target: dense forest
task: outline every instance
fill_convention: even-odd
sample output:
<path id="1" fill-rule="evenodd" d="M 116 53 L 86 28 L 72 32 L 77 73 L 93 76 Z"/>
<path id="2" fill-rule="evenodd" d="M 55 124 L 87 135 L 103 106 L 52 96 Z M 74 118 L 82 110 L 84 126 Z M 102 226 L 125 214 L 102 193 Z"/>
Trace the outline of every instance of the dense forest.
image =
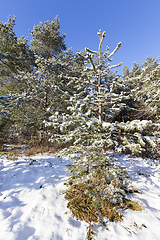
<path id="1" fill-rule="evenodd" d="M 143 63 L 134 62 L 131 69 L 124 65 L 123 74 L 118 74 L 117 68 L 123 64 L 112 65 L 112 58 L 121 46 L 120 41 L 112 52 L 107 45 L 105 53 L 102 49 L 105 32 L 98 31 L 99 47 L 96 51 L 86 48 L 82 51 L 75 54 L 67 46 L 65 42 L 65 35 L 60 33 L 59 21 L 57 17 L 52 22 L 48 21 L 35 25 L 30 33 L 32 37 L 30 44 L 26 37 L 18 38 L 14 32 L 15 18 L 9 17 L 7 22 L 0 22 L 0 141 L 1 151 L 5 150 L 6 144 L 25 144 L 30 147 L 41 146 L 53 150 L 59 157 L 68 156 L 74 161 L 69 167 L 72 175 L 66 183 L 68 187 L 64 197 L 69 201 L 68 206 L 78 220 L 84 220 L 89 224 L 88 239 L 92 239 L 91 222 L 103 223 L 102 217 L 106 216 L 111 221 L 119 220 L 121 216 L 116 208 L 133 207 L 134 203 L 128 200 L 128 193 L 134 191 L 130 186 L 126 172 L 115 163 L 113 158 L 107 155 L 108 150 L 123 154 L 128 153 L 154 159 L 160 159 L 160 67 L 159 60 L 148 56 Z"/>

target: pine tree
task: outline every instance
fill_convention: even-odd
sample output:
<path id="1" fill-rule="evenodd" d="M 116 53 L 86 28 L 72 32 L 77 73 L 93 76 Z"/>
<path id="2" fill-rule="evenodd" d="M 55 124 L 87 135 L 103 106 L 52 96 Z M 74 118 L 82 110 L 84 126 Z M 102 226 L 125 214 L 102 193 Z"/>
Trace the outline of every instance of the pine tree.
<path id="1" fill-rule="evenodd" d="M 23 84 L 18 80 L 17 76 L 21 71 L 26 72 L 31 72 L 31 70 L 35 64 L 35 60 L 33 52 L 29 48 L 28 43 L 28 39 L 23 37 L 19 38 L 17 37 L 14 31 L 15 21 L 15 17 L 11 18 L 9 15 L 8 21 L 4 22 L 0 21 L 0 86 L 1 84 L 0 91 L 0 111 L 4 122 L 11 114 L 12 110 L 16 105 L 16 99 L 18 99 L 20 91 L 19 91 Z"/>
<path id="2" fill-rule="evenodd" d="M 134 63 L 132 69 L 126 76 L 122 75 L 122 78 L 118 78 L 116 92 L 122 92 L 126 97 L 123 102 L 124 106 L 115 118 L 115 120 L 121 122 L 121 123 L 113 123 L 107 126 L 108 128 L 115 127 L 110 140 L 112 140 L 112 147 L 115 151 L 122 152 L 134 153 L 139 154 L 143 154 L 148 157 L 159 157 L 158 152 L 158 147 L 160 140 L 159 138 L 160 134 L 160 126 L 158 123 L 160 114 L 159 113 L 159 103 L 160 95 L 159 91 L 160 85 L 160 69 L 159 71 L 160 66 L 158 63 L 158 59 L 154 59 L 148 56 L 145 62 L 141 65 Z M 120 121 L 126 122 L 124 124 Z M 135 71 L 134 73 L 133 68 Z"/>
<path id="3" fill-rule="evenodd" d="M 79 92 L 72 95 L 68 92 L 67 93 L 70 98 L 70 105 L 67 109 L 68 113 L 55 112 L 50 118 L 49 122 L 45 121 L 45 125 L 52 127 L 54 131 L 50 135 L 50 141 L 57 142 L 63 146 L 66 145 L 70 146 L 62 150 L 59 154 L 59 156 L 68 155 L 73 161 L 69 168 L 71 170 L 72 174 L 67 183 L 68 187 L 65 197 L 69 200 L 68 206 L 76 217 L 89 223 L 89 232 L 91 229 L 91 223 L 92 221 L 104 223 L 101 219 L 105 216 L 112 221 L 120 219 L 120 215 L 114 207 L 119 206 L 124 206 L 125 202 L 126 194 L 128 190 L 126 172 L 120 168 L 115 164 L 115 160 L 106 155 L 106 147 L 113 142 L 109 139 L 115 127 L 108 128 L 109 123 L 104 122 L 104 118 L 103 113 L 106 106 L 110 112 L 117 100 L 119 95 L 113 93 L 114 87 L 116 84 L 116 79 L 110 70 L 114 67 L 121 65 L 121 63 L 115 66 L 110 66 L 106 61 L 112 61 L 111 58 L 120 47 L 121 43 L 109 54 L 109 46 L 106 52 L 102 52 L 102 44 L 105 36 L 105 32 L 98 31 L 100 42 L 98 51 L 93 51 L 87 48 L 81 53 L 78 54 L 85 59 L 86 66 L 81 75 L 73 78 Z M 112 211 L 107 212 L 107 206 Z"/>
<path id="4" fill-rule="evenodd" d="M 50 141 L 57 142 L 63 146 L 67 145 L 67 148 L 62 149 L 58 155 L 62 158 L 65 154 L 73 160 L 69 168 L 73 175 L 68 179 L 67 184 L 68 188 L 65 193 L 65 197 L 69 201 L 68 206 L 76 218 L 80 220 L 84 220 L 89 223 L 89 227 L 88 234 L 90 234 L 92 221 L 103 223 L 103 215 L 112 221 L 118 220 L 120 217 L 115 207 L 124 207 L 127 201 L 128 185 L 126 172 L 119 167 L 112 158 L 106 155 L 106 149 L 112 149 L 120 153 L 132 153 L 141 154 L 146 151 L 150 153 L 155 150 L 159 139 L 157 134 L 160 130 L 160 125 L 147 120 L 140 120 L 128 121 L 127 123 L 121 122 L 112 122 L 117 113 L 123 108 L 127 107 L 127 101 L 133 97 L 134 91 L 141 74 L 138 64 L 134 64 L 136 74 L 131 74 L 134 76 L 126 79 L 120 79 L 113 74 L 110 70 L 114 67 L 122 65 L 110 66 L 111 58 L 121 45 L 121 42 L 110 54 L 108 46 L 106 52 L 102 52 L 102 44 L 105 36 L 104 32 L 99 31 L 100 42 L 98 51 L 93 51 L 87 48 L 79 54 L 85 61 L 86 66 L 79 77 L 73 78 L 79 92 L 72 95 L 68 92 L 63 92 L 64 96 L 67 95 L 70 100 L 70 106 L 67 108 L 68 112 L 56 112 L 50 117 L 50 121 L 45 121 L 45 125 L 53 128 L 53 132 L 50 132 Z M 103 210 L 108 208 L 114 210 L 109 213 Z M 109 120 L 106 123 L 105 119 Z"/>
<path id="5" fill-rule="evenodd" d="M 21 74 L 16 76 L 23 84 L 27 86 L 22 92 L 17 103 L 17 107 L 13 109 L 12 114 L 12 119 L 17 122 L 22 129 L 22 133 L 30 135 L 32 133 L 34 136 L 38 130 L 41 136 L 41 131 L 45 134 L 46 128 L 44 131 L 43 125 L 43 121 L 48 119 L 48 118 L 53 112 L 58 111 L 62 112 L 67 110 L 66 109 L 69 104 L 68 94 L 66 94 L 66 91 L 73 95 L 77 90 L 73 78 L 71 82 L 70 76 L 71 74 L 77 76 L 80 72 L 81 66 L 83 66 L 83 62 L 79 56 L 74 56 L 71 50 L 61 53 L 56 56 L 52 56 L 47 61 L 45 58 L 37 56 L 36 62 L 37 66 L 32 72 L 25 73 L 21 71 Z"/>
<path id="6" fill-rule="evenodd" d="M 70 105 L 68 108 L 69 113 L 63 115 L 62 119 L 55 114 L 51 117 L 52 121 L 55 120 L 56 122 L 60 120 L 59 130 L 63 132 L 64 129 L 65 133 L 69 127 L 73 128 L 73 131 L 79 131 L 83 133 L 89 134 L 93 131 L 95 136 L 96 127 L 97 129 L 97 134 L 102 134 L 103 130 L 103 118 L 104 106 L 113 109 L 112 107 L 117 100 L 120 95 L 113 94 L 114 84 L 115 86 L 116 79 L 113 79 L 113 75 L 110 71 L 111 68 L 116 67 L 121 65 L 121 63 L 114 66 L 106 65 L 106 61 L 112 61 L 111 56 L 118 50 L 122 43 L 119 43 L 112 53 L 109 53 L 109 47 L 107 47 L 107 51 L 103 53 L 102 50 L 102 44 L 105 36 L 105 32 L 101 33 L 101 30 L 98 34 L 100 38 L 100 43 L 98 51 L 93 51 L 87 48 L 86 48 L 84 52 L 79 54 L 81 56 L 86 60 L 86 67 L 82 73 L 80 77 L 74 77 L 76 88 L 80 92 L 72 95 L 68 92 L 64 92 L 64 96 L 66 93 L 70 99 Z M 59 135 L 59 139 L 63 140 L 63 136 L 65 139 L 65 134 L 64 136 Z M 91 67 L 87 67 L 90 62 Z M 104 139 L 100 135 L 99 139 Z M 97 139 L 97 135 L 93 138 Z"/>
<path id="7" fill-rule="evenodd" d="M 128 66 L 125 65 L 123 69 L 123 76 L 122 74 L 123 78 L 129 77 L 129 70 Z"/>
<path id="8" fill-rule="evenodd" d="M 160 68 L 159 59 L 153 59 L 152 57 L 148 56 L 145 62 L 144 61 L 142 65 L 143 67 L 142 72 L 140 78 L 141 84 L 137 87 L 137 91 L 134 91 L 135 99 L 139 101 L 143 102 L 144 109 L 140 109 L 140 114 L 143 118 L 150 119 L 154 121 L 156 121 L 160 119 L 160 74 Z"/>
<path id="9" fill-rule="evenodd" d="M 64 34 L 60 34 L 59 28 L 60 30 L 60 28 L 58 16 L 54 19 L 55 20 L 50 22 L 49 20 L 47 21 L 43 24 L 43 22 L 40 22 L 39 25 L 34 25 L 33 30 L 29 32 L 33 38 L 31 41 L 31 47 L 37 55 L 46 58 L 44 59 L 48 59 L 50 57 L 55 56 L 60 53 L 64 50 L 66 50 L 66 45 L 64 41 L 64 39 L 66 35 Z"/>
<path id="10" fill-rule="evenodd" d="M 65 34 L 60 34 L 59 28 L 60 28 L 57 16 L 54 21 L 50 22 L 41 23 L 33 28 L 33 31 L 30 32 L 33 37 L 29 49 L 34 55 L 34 65 L 26 65 L 30 68 L 17 68 L 16 72 L 9 70 L 11 76 L 10 77 L 11 81 L 6 78 L 2 78 L 2 82 L 1 95 L 5 94 L 13 96 L 14 94 L 14 104 L 8 105 L 8 109 L 11 113 L 11 121 L 15 124 L 18 131 L 23 138 L 27 133 L 28 137 L 32 135 L 40 135 L 41 136 L 46 134 L 41 134 L 44 130 L 43 125 L 43 121 L 48 119 L 53 111 L 66 111 L 68 104 L 68 95 L 64 96 L 63 92 L 69 91 L 71 95 L 78 91 L 75 86 L 73 79 L 71 80 L 70 76 L 79 76 L 84 64 L 82 57 L 73 54 L 72 50 L 64 51 L 66 49 L 66 45 L 64 41 Z M 19 65 L 21 65 L 22 59 L 17 57 L 17 62 L 19 59 Z M 9 55 L 13 55 L 11 50 L 9 47 Z M 15 19 L 11 20 L 13 22 L 12 27 L 15 25 Z M 13 31 L 15 43 L 17 39 Z M 17 97 L 15 101 L 15 96 Z"/>
<path id="11" fill-rule="evenodd" d="M 130 70 L 128 76 L 124 76 L 124 73 L 123 76 L 123 81 L 125 81 L 125 86 L 121 86 L 121 90 L 125 91 L 128 96 L 128 100 L 127 100 L 125 109 L 130 106 L 131 113 L 130 117 L 129 115 L 130 119 L 125 116 L 125 119 L 130 120 L 136 119 L 143 120 L 143 119 L 148 120 L 157 121 L 159 118 L 159 104 L 160 95 L 159 91 L 160 85 L 160 69 L 159 71 L 160 65 L 158 64 L 159 60 L 157 59 L 153 59 L 152 57 L 148 56 L 141 66 L 138 63 L 138 72 L 134 62 L 131 72 Z"/>
<path id="12" fill-rule="evenodd" d="M 11 18 L 9 15 L 8 22 L 4 23 L 5 22 L 0 21 L 0 77 L 5 79 L 6 76 L 9 77 L 13 78 L 13 74 L 17 74 L 20 71 L 30 70 L 34 64 L 34 57 L 33 53 L 29 48 L 28 43 L 28 39 L 24 38 L 25 37 L 17 38 L 13 28 L 14 28 L 15 24 L 15 17 Z"/>

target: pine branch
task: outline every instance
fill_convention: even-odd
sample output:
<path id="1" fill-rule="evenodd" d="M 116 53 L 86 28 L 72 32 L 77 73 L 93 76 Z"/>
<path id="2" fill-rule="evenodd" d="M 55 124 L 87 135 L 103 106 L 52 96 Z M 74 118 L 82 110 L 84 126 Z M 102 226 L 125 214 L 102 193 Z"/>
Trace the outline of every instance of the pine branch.
<path id="1" fill-rule="evenodd" d="M 108 55 L 108 59 L 109 58 L 114 55 L 116 51 L 120 48 L 122 43 L 120 41 L 117 45 L 117 46 L 112 52 L 112 53 Z"/>
<path id="2" fill-rule="evenodd" d="M 88 48 L 85 48 L 85 51 L 95 54 L 99 55 L 98 54 L 98 52 L 97 51 L 93 51 Z"/>

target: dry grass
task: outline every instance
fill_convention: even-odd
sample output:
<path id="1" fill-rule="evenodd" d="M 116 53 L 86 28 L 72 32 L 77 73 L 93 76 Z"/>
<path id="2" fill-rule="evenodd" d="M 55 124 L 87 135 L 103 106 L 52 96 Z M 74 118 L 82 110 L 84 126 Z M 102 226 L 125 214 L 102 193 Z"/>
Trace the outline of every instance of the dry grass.
<path id="1" fill-rule="evenodd" d="M 59 150 L 63 148 L 67 148 L 73 143 L 69 143 L 62 145 L 61 145 L 57 143 L 48 143 L 48 145 L 44 144 L 45 145 L 41 145 L 33 146 L 31 147 L 26 150 L 25 151 L 25 155 L 28 156 L 32 156 L 40 153 L 42 154 L 47 152 L 50 153 L 55 153 L 59 151 Z"/>
<path id="2" fill-rule="evenodd" d="M 117 221 L 121 220 L 122 217 L 118 212 L 115 205 L 106 199 L 101 199 L 101 198 L 97 193 L 96 199 L 97 200 L 93 201 L 93 197 L 89 197 L 85 192 L 87 191 L 91 192 L 93 190 L 91 186 L 88 186 L 83 183 L 79 183 L 79 184 L 72 186 L 66 191 L 65 198 L 69 201 L 68 206 L 68 207 L 72 212 L 75 217 L 79 220 L 83 221 L 83 220 L 87 222 L 87 223 L 96 222 L 103 224 L 103 220 L 102 222 L 99 220 L 99 216 L 107 217 L 110 221 Z"/>
<path id="3" fill-rule="evenodd" d="M 85 181 L 80 179 L 76 180 L 75 176 L 70 177 L 67 184 L 68 188 L 65 193 L 65 198 L 69 201 L 67 206 L 71 211 L 74 217 L 78 220 L 87 222 L 90 225 L 87 229 L 87 235 L 88 239 L 93 239 L 92 223 L 95 222 L 101 225 L 107 226 L 104 220 L 106 217 L 110 222 L 121 221 L 123 216 L 119 210 L 122 209 L 131 209 L 135 211 L 142 211 L 143 209 L 138 202 L 128 199 L 127 195 L 128 191 L 123 184 L 123 181 L 117 178 L 109 182 L 107 176 L 105 172 L 105 166 L 102 166 L 101 171 L 100 169 L 96 171 L 90 176 L 89 180 Z M 114 197 L 110 192 L 110 188 L 108 188 L 108 192 L 106 186 L 110 185 L 112 189 L 114 187 L 116 191 L 117 196 Z M 134 189 L 130 189 L 129 194 L 133 193 L 138 191 Z M 119 190 L 119 196 L 117 193 Z"/>
<path id="4" fill-rule="evenodd" d="M 12 150 L 7 153 L 7 158 L 10 160 L 15 161 L 18 157 L 19 155 L 20 157 L 20 151 L 17 149 L 13 150 Z"/>
<path id="5" fill-rule="evenodd" d="M 91 196 L 90 196 L 84 192 L 87 192 L 85 191 L 92 192 L 92 187 L 87 185 L 84 183 L 78 183 L 80 184 L 70 186 L 65 193 L 65 197 L 68 201 L 68 205 L 67 206 L 71 211 L 74 217 L 78 220 L 87 222 L 89 225 L 87 228 L 87 239 L 90 240 L 94 237 L 96 233 L 93 231 L 92 226 L 93 228 L 92 222 L 95 222 L 100 224 L 106 226 L 106 224 L 103 219 L 105 217 L 111 221 L 112 222 L 118 221 L 122 221 L 122 219 L 123 215 L 119 213 L 118 209 L 131 209 L 135 211 L 142 211 L 143 209 L 139 204 L 138 202 L 127 199 L 124 199 L 122 204 L 115 204 L 110 201 L 107 198 L 103 199 L 98 193 Z M 92 198 L 96 198 L 96 200 L 94 199 Z"/>
<path id="6" fill-rule="evenodd" d="M 37 147 L 32 147 L 24 151 L 25 155 L 31 157 L 29 156 L 33 156 L 40 153 L 40 154 L 47 153 L 45 152 L 51 153 L 55 152 L 55 149 L 50 147 L 36 146 Z"/>
<path id="7" fill-rule="evenodd" d="M 131 209 L 135 211 L 140 211 L 144 210 L 139 204 L 138 202 L 129 200 L 130 199 L 124 199 L 125 208 L 127 208 Z"/>

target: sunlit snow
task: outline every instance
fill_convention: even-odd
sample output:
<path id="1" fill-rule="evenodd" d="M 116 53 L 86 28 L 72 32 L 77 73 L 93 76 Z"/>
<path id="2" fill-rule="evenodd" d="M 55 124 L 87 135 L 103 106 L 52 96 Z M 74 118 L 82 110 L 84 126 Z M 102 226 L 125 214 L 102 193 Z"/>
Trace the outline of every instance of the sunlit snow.
<path id="1" fill-rule="evenodd" d="M 23 155 L 14 161 L 9 161 L 5 154 L 1 154 L 0 163 L 0 240 L 85 240 L 87 223 L 78 221 L 72 217 L 72 215 L 67 208 L 67 200 L 65 200 L 63 192 L 66 188 L 64 182 L 70 175 L 66 166 L 70 161 L 65 158 L 61 160 L 54 156 L 49 154 L 39 155 L 30 158 Z M 121 155 L 115 154 L 120 161 L 116 163 L 127 168 L 130 176 L 132 176 L 131 183 L 141 193 L 135 193 L 132 195 L 134 200 L 138 201 L 144 209 L 142 212 L 129 210 L 123 211 L 124 217 L 123 222 L 112 223 L 108 223 L 108 231 L 105 227 L 94 224 L 94 229 L 97 233 L 94 240 L 143 240 L 160 240 L 160 166 L 158 161 L 148 160 L 134 157 L 131 155 Z"/>

